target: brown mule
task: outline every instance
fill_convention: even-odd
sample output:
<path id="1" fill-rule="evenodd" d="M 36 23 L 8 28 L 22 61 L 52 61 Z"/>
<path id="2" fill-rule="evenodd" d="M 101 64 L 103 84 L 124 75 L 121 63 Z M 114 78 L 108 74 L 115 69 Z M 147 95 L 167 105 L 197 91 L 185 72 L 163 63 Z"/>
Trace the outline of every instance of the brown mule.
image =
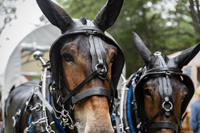
<path id="1" fill-rule="evenodd" d="M 91 21 L 83 17 L 79 19 L 73 19 L 60 7 L 51 1 L 49 0 L 37 0 L 37 2 L 42 11 L 52 24 L 56 26 L 61 30 L 62 34 L 52 45 L 50 51 L 50 62 L 53 82 L 52 80 L 51 91 L 54 106 L 48 110 L 53 110 L 56 114 L 52 113 L 55 117 L 59 115 L 62 117 L 57 119 L 67 133 L 73 132 L 86 133 L 94 132 L 99 133 L 105 132 L 110 133 L 114 132 L 111 122 L 110 114 L 113 108 L 114 99 L 117 95 L 116 87 L 121 74 L 122 69 L 124 65 L 124 57 L 119 45 L 104 31 L 112 26 L 117 18 L 123 4 L 123 0 L 109 0 L 94 19 Z M 9 133 L 14 131 L 14 129 L 10 123 L 12 121 L 10 116 L 12 116 L 16 113 L 16 109 L 11 111 L 13 105 L 11 100 L 10 100 L 7 106 L 5 129 L 4 131 Z M 22 132 L 27 125 L 28 115 L 23 112 L 21 119 L 21 124 L 19 132 Z M 51 131 L 62 132 L 52 126 Z M 50 125 L 56 122 L 49 121 Z M 35 130 L 33 126 L 34 132 L 40 132 Z M 48 126 L 42 130 L 47 130 Z M 45 104 L 44 100 L 41 101 Z M 37 96 L 41 98 L 39 94 Z M 8 99 L 14 99 L 11 97 Z M 16 108 L 20 106 L 17 105 Z"/>
<path id="2" fill-rule="evenodd" d="M 190 78 L 190 77 L 182 73 L 183 66 L 187 65 L 200 50 L 200 43 L 199 43 L 192 47 L 185 50 L 181 54 L 174 58 L 169 58 L 163 54 L 159 52 L 152 54 L 139 37 L 136 33 L 133 33 L 134 38 L 135 46 L 138 52 L 144 61 L 145 65 L 142 69 L 137 72 L 137 76 L 135 81 L 136 83 L 134 89 L 134 100 L 136 106 L 133 108 L 138 108 L 134 111 L 132 120 L 134 124 L 135 129 L 138 131 L 150 133 L 170 133 L 179 132 L 182 127 L 182 120 L 183 116 L 188 104 L 192 97 L 194 93 L 194 88 L 193 83 Z"/>

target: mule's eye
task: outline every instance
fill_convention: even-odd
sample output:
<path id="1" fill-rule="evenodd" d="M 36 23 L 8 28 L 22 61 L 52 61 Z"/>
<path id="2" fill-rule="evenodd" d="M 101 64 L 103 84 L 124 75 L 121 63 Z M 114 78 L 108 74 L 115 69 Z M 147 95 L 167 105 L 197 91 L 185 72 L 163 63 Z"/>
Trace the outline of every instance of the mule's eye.
<path id="1" fill-rule="evenodd" d="M 150 96 L 151 96 L 151 94 L 149 90 L 150 89 L 145 89 L 144 91 L 145 95 Z"/>
<path id="2" fill-rule="evenodd" d="M 63 56 L 65 60 L 65 61 L 70 62 L 74 60 L 73 56 L 68 53 L 64 53 Z"/>
<path id="3" fill-rule="evenodd" d="M 110 62 L 111 63 L 113 63 L 116 57 L 116 54 L 114 54 Z"/>

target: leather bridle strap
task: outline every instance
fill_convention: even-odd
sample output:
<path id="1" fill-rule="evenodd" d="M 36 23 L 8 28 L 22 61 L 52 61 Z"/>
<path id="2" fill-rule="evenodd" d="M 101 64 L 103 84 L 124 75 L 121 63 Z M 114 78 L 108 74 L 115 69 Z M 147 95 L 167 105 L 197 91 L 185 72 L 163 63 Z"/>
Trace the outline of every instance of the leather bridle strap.
<path id="1" fill-rule="evenodd" d="M 168 121 L 158 121 L 154 122 L 155 119 L 165 112 L 165 110 L 163 107 L 160 111 L 149 120 L 139 127 L 140 131 L 141 130 L 152 128 L 166 128 L 175 130 L 177 133 L 179 128 L 180 130 L 181 126 L 180 128 L 181 124 L 180 121 L 175 111 L 174 110 L 174 109 L 171 110 L 174 115 L 176 119 L 177 123 L 172 122 Z"/>
<path id="2" fill-rule="evenodd" d="M 182 73 L 182 70 L 178 68 L 170 67 L 160 67 L 158 68 L 154 68 L 150 69 L 145 73 L 151 73 L 152 72 L 156 74 L 160 72 L 165 72 L 163 71 L 167 72 L 171 72 L 176 73 L 174 72 Z"/>
<path id="3" fill-rule="evenodd" d="M 155 121 L 157 122 L 153 122 L 148 128 L 148 129 L 157 128 L 161 128 L 172 129 L 176 131 L 177 133 L 179 128 L 178 125 L 176 123 L 167 121 Z"/>
<path id="4" fill-rule="evenodd" d="M 105 96 L 109 99 L 108 100 L 110 107 L 110 111 L 112 111 L 113 107 L 112 107 L 114 103 L 115 92 L 113 84 L 111 80 L 106 73 L 103 73 L 103 75 L 106 79 L 110 85 L 111 87 L 111 93 L 108 89 L 100 87 L 96 87 L 92 88 L 82 91 L 74 96 L 72 96 L 72 104 L 73 106 L 78 102 L 83 99 L 87 97 L 94 96 Z"/>
<path id="5" fill-rule="evenodd" d="M 153 123 L 155 119 L 165 112 L 164 108 L 162 108 L 159 112 L 146 122 L 138 128 L 141 130 L 147 129 L 152 123 Z"/>
<path id="6" fill-rule="evenodd" d="M 111 95 L 109 90 L 101 87 L 95 87 L 93 88 L 87 89 L 81 92 L 74 96 L 72 96 L 72 104 L 74 105 L 79 102 L 83 99 L 88 97 L 96 95 L 94 96 L 106 96 L 108 98 L 108 102 L 110 102 L 110 95 Z"/>
<path id="7" fill-rule="evenodd" d="M 180 130 L 181 127 L 181 122 L 177 114 L 174 109 L 174 108 L 171 110 L 175 117 L 179 127 Z"/>
<path id="8" fill-rule="evenodd" d="M 72 96 L 76 94 L 76 92 L 80 90 L 83 86 L 93 78 L 97 76 L 99 74 L 100 70 L 96 70 L 94 71 L 88 76 L 77 86 L 71 91 L 70 90 L 69 94 L 62 99 L 62 103 L 64 103 L 69 100 Z"/>
<path id="9" fill-rule="evenodd" d="M 55 117 L 54 110 L 47 100 L 45 99 L 39 90 L 40 89 L 36 89 L 34 92 L 34 94 L 36 94 L 42 102 L 53 116 Z"/>

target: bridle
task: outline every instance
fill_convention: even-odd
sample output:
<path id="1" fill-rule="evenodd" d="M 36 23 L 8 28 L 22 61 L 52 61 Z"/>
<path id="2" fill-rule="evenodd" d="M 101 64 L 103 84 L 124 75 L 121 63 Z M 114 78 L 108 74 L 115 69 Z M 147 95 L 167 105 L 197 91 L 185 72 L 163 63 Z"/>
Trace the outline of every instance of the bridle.
<path id="1" fill-rule="evenodd" d="M 124 57 L 123 53 L 121 49 L 112 37 L 111 37 L 98 28 L 93 26 L 84 26 L 80 27 L 76 27 L 62 34 L 52 45 L 50 51 L 50 61 L 46 63 L 42 58 L 40 52 L 34 52 L 34 58 L 41 61 L 43 68 L 43 73 L 41 77 L 42 82 L 42 86 L 37 86 L 33 89 L 31 94 L 25 102 L 24 101 L 23 108 L 32 115 L 33 110 L 35 114 L 43 114 L 38 118 L 33 117 L 38 120 L 36 121 L 30 122 L 28 127 L 24 128 L 24 132 L 27 132 L 36 125 L 44 123 L 46 132 L 55 132 L 51 127 L 52 124 L 56 123 L 57 127 L 61 132 L 65 133 L 65 129 L 67 126 L 69 130 L 73 130 L 75 122 L 73 114 L 73 110 L 75 105 L 83 99 L 92 96 L 105 96 L 108 100 L 109 105 L 109 109 L 110 115 L 113 111 L 114 105 L 114 98 L 117 97 L 117 93 L 116 87 L 122 71 L 124 64 Z M 58 59 L 61 59 L 60 50 L 60 46 L 65 39 L 72 35 L 84 35 L 90 38 L 88 42 L 90 46 L 90 54 L 92 58 L 92 72 L 78 85 L 71 91 L 68 91 L 66 87 L 62 78 L 61 73 L 58 68 L 62 68 L 61 63 Z M 112 79 L 111 80 L 107 74 L 108 67 L 106 61 L 106 51 L 103 46 L 102 39 L 109 44 L 116 46 L 118 54 L 113 62 L 111 75 Z M 79 92 L 83 86 L 94 78 L 98 78 L 101 80 L 107 80 L 111 87 L 111 91 L 105 88 L 101 87 L 93 87 Z M 36 101 L 35 105 L 30 104 L 34 94 L 35 94 L 39 100 L 43 104 L 41 104 Z M 50 72 L 52 76 L 46 74 Z M 50 81 L 45 79 L 50 77 Z M 49 82 L 50 82 L 47 86 L 46 84 Z M 16 113 L 16 117 L 19 115 Z M 20 109 L 19 111 L 24 110 Z M 28 117 L 31 118 L 32 116 Z"/>
<path id="2" fill-rule="evenodd" d="M 137 130 L 141 132 L 146 132 L 146 129 L 156 128 L 160 128 L 171 129 L 177 132 L 179 132 L 182 127 L 182 122 L 186 115 L 184 115 L 182 119 L 178 117 L 178 116 L 174 109 L 174 105 L 172 99 L 172 90 L 169 78 L 169 76 L 181 76 L 185 82 L 187 80 L 186 86 L 188 87 L 189 84 L 193 86 L 190 87 L 194 89 L 193 84 L 191 80 L 188 75 L 183 74 L 181 70 L 178 68 L 171 67 L 171 68 L 166 65 L 164 60 L 160 52 L 156 52 L 154 55 L 158 57 L 160 61 L 161 67 L 151 69 L 147 70 L 145 66 L 142 70 L 138 71 L 137 75 L 138 75 L 135 80 L 136 81 L 135 92 L 135 96 L 133 100 L 137 102 L 136 103 L 137 108 L 135 108 L 134 112 L 137 117 Z M 145 120 L 144 115 L 142 117 L 141 112 L 144 113 L 144 108 L 140 105 L 144 103 L 141 102 L 141 94 L 142 96 L 141 86 L 148 77 L 152 77 L 153 76 L 162 76 L 162 78 L 159 78 L 159 84 L 160 84 L 159 88 L 159 92 L 162 102 L 160 110 L 150 119 L 147 121 Z M 154 122 L 154 120 L 160 116 L 160 115 L 165 114 L 166 117 L 169 117 L 172 113 L 175 117 L 176 121 L 176 123 L 168 121 L 158 121 Z M 194 93 L 191 89 L 189 96 L 186 100 L 187 100 L 186 105 L 191 98 L 190 94 L 191 96 Z M 187 106 L 183 108 L 182 107 L 181 114 L 181 118 Z M 140 96 L 140 100 L 139 102 L 139 98 Z"/>
<path id="3" fill-rule="evenodd" d="M 51 93 L 55 93 L 53 94 L 55 97 L 56 89 L 59 89 L 62 94 L 59 95 L 58 99 L 52 98 L 57 101 L 58 105 L 69 114 L 71 122 L 68 121 L 68 123 L 64 125 L 69 125 L 70 129 L 73 129 L 74 121 L 73 115 L 72 113 L 75 105 L 83 99 L 84 99 L 91 96 L 103 96 L 107 97 L 109 103 L 109 107 L 110 113 L 113 111 L 114 101 L 115 96 L 116 97 L 115 92 L 116 94 L 116 88 L 115 90 L 116 84 L 114 87 L 112 80 L 108 77 L 107 72 L 108 69 L 105 57 L 106 53 L 105 48 L 104 50 L 101 38 L 102 39 L 106 41 L 110 42 L 116 46 L 116 43 L 110 38 L 106 35 L 105 35 L 103 31 L 98 28 L 91 26 L 85 26 L 81 27 L 77 27 L 67 31 L 59 38 L 58 39 L 53 45 L 55 48 L 55 44 L 64 37 L 74 35 L 85 35 L 89 37 L 90 52 L 92 59 L 92 72 L 77 86 L 71 91 L 69 92 L 66 87 L 62 79 L 62 76 L 60 76 L 60 80 L 58 81 L 54 78 L 53 77 L 53 81 L 51 85 Z M 76 94 L 81 88 L 91 80 L 96 77 L 100 78 L 102 80 L 107 80 L 111 87 L 111 91 L 105 88 L 101 87 L 93 87 L 80 92 Z M 50 54 L 50 61 L 52 62 L 54 60 L 51 60 L 52 54 L 54 52 L 56 52 L 51 47 Z M 67 107 L 63 107 L 67 105 L 69 106 Z M 53 68 L 52 63 L 51 63 L 51 68 L 52 66 Z M 52 73 L 54 72 L 53 70 Z"/>

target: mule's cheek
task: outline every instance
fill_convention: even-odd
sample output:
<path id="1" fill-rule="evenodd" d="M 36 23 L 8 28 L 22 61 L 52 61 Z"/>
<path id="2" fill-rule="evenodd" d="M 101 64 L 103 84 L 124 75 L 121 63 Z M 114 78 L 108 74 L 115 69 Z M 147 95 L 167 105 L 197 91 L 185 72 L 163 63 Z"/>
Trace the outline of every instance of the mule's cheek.
<path id="1" fill-rule="evenodd" d="M 152 118 L 155 114 L 159 112 L 160 108 L 158 102 L 159 104 L 160 99 L 158 95 L 154 95 L 154 97 L 148 96 L 144 97 L 144 106 L 145 114 L 145 118 L 148 119 Z M 159 120 L 160 117 L 159 116 L 156 120 L 156 121 Z"/>
<path id="2" fill-rule="evenodd" d="M 145 116 L 147 119 L 152 117 L 154 114 L 155 109 L 153 103 L 152 104 L 152 99 L 148 97 L 144 98 L 144 107 L 146 116 L 145 114 Z M 150 110 L 151 110 L 151 111 L 150 112 Z"/>

